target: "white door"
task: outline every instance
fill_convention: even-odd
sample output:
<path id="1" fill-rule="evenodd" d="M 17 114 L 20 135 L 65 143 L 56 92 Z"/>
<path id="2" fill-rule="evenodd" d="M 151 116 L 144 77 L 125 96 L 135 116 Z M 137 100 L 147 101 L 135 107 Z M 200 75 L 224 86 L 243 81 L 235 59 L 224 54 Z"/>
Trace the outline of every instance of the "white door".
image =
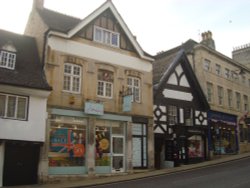
<path id="1" fill-rule="evenodd" d="M 124 157 L 125 156 L 124 153 L 125 149 L 124 148 L 124 136 L 117 136 L 113 135 L 112 138 L 112 172 L 124 172 L 124 166 L 125 162 Z"/>

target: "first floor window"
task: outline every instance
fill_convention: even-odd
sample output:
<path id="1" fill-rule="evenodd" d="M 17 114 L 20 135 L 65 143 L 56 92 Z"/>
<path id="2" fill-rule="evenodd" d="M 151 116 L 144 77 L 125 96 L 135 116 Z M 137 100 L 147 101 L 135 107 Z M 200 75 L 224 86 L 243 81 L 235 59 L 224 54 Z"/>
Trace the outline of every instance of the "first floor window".
<path id="1" fill-rule="evenodd" d="M 68 63 L 65 63 L 64 68 L 64 77 L 63 90 L 66 91 L 78 93 L 80 93 L 81 83 L 81 67 L 77 65 Z"/>
<path id="2" fill-rule="evenodd" d="M 169 107 L 168 105 L 168 113 L 167 111 L 168 115 L 168 123 L 169 125 L 173 125 L 177 124 L 177 107 L 175 106 L 170 105 Z"/>
<path id="3" fill-rule="evenodd" d="M 221 86 L 218 86 L 218 103 L 219 105 L 223 105 L 223 99 L 224 101 L 223 96 L 224 96 L 223 89 Z"/>
<path id="4" fill-rule="evenodd" d="M 102 97 L 111 98 L 112 98 L 113 94 L 113 73 L 111 71 L 103 70 L 99 70 L 98 73 L 98 82 L 97 95 Z"/>
<path id="5" fill-rule="evenodd" d="M 133 97 L 132 101 L 134 102 L 138 102 L 139 104 L 140 100 L 140 79 L 135 77 L 128 77 L 127 80 L 128 88 L 130 93 L 132 93 Z"/>
<path id="6" fill-rule="evenodd" d="M 213 84 L 211 83 L 207 83 L 207 98 L 208 102 L 212 102 L 213 94 Z"/>
<path id="7" fill-rule="evenodd" d="M 233 106 L 233 94 L 232 90 L 228 89 L 228 105 L 231 109 Z"/>
<path id="8" fill-rule="evenodd" d="M 240 93 L 236 92 L 236 109 L 239 110 L 241 109 L 241 98 Z"/>
<path id="9" fill-rule="evenodd" d="M 28 99 L 28 97 L 19 96 L 7 94 L 0 93 L 0 117 L 7 118 L 15 119 L 26 120 L 27 118 Z"/>

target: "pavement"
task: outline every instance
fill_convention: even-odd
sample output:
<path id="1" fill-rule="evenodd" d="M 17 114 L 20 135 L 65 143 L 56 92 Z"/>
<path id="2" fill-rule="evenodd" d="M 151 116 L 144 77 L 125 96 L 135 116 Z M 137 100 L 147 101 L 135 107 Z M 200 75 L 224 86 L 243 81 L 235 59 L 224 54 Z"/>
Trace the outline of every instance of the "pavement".
<path id="1" fill-rule="evenodd" d="M 245 158 L 249 158 L 250 157 L 250 153 L 241 153 L 243 154 L 228 155 L 218 156 L 212 160 L 206 161 L 199 163 L 195 164 L 183 165 L 179 167 L 169 168 L 158 170 L 145 170 L 135 171 L 134 173 L 128 174 L 114 175 L 102 177 L 87 177 L 80 180 L 64 181 L 59 183 L 47 184 L 41 184 L 22 186 L 11 186 L 11 188 L 73 188 L 98 185 L 119 182 L 124 181 L 128 181 L 132 180 L 139 179 L 167 174 L 176 173 L 201 168 L 224 163 Z"/>

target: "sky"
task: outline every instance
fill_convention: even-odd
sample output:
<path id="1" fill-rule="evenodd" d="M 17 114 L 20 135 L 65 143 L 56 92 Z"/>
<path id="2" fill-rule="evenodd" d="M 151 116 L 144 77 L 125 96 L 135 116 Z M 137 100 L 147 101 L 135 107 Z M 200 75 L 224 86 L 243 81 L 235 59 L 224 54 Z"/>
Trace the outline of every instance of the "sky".
<path id="1" fill-rule="evenodd" d="M 201 42 L 201 33 L 208 31 L 212 32 L 217 51 L 231 58 L 231 54 L 234 48 L 250 43 L 250 0 L 111 0 L 130 30 L 136 37 L 142 49 L 152 55 L 162 51 L 168 50 L 180 45 L 190 39 Z M 0 18 L 0 29 L 23 34 L 33 2 L 32 0 L 0 0 L 1 4 Z M 44 7 L 68 15 L 82 19 L 88 15 L 105 2 L 107 0 L 44 0 Z"/>

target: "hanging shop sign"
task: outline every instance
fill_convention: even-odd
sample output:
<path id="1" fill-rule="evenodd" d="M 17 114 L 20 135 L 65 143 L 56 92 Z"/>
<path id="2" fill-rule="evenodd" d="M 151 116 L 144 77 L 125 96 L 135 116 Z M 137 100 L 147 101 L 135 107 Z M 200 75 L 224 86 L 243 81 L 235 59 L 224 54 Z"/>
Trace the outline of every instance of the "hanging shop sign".
<path id="1" fill-rule="evenodd" d="M 86 114 L 99 115 L 103 115 L 104 113 L 104 105 L 102 103 L 90 102 L 85 102 L 85 106 L 84 110 Z"/>
<path id="2" fill-rule="evenodd" d="M 130 112 L 132 108 L 132 95 L 125 95 L 127 96 L 123 96 L 123 112 Z"/>

